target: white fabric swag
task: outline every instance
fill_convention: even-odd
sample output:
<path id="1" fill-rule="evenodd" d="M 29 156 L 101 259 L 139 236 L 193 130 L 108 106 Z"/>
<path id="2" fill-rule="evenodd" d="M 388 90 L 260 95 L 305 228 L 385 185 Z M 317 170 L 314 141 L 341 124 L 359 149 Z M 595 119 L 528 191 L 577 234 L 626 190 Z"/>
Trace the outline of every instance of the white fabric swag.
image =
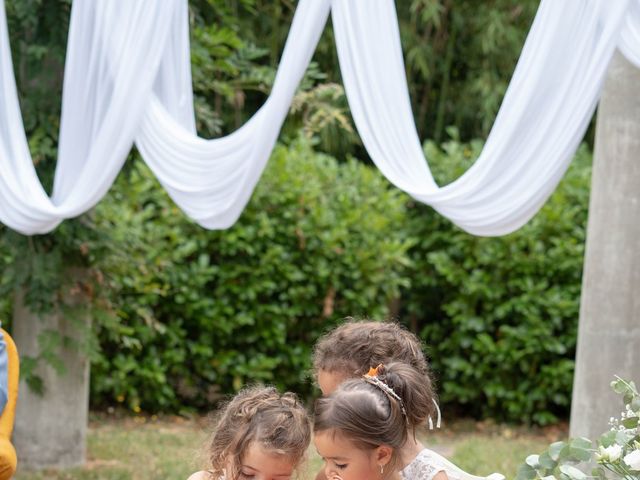
<path id="1" fill-rule="evenodd" d="M 424 157 L 411 111 L 394 2 L 390 0 L 300 0 L 271 93 L 264 105 L 242 128 L 223 138 L 205 140 L 196 135 L 191 82 L 187 0 L 75 0 L 73 4 L 64 79 L 59 149 L 52 198 L 47 197 L 35 173 L 22 122 L 10 56 L 4 2 L 0 2 L 0 222 L 24 234 L 45 233 L 55 228 L 62 220 L 79 215 L 94 206 L 110 188 L 134 141 L 142 156 L 179 207 L 205 228 L 227 228 L 238 219 L 263 171 L 297 87 L 310 60 L 331 10 L 342 74 L 350 107 L 365 147 L 380 170 L 395 185 L 420 201 L 431 205 L 466 231 L 478 235 L 502 235 L 518 229 L 535 214 L 561 180 L 594 111 L 609 61 L 616 47 L 632 62 L 640 68 L 640 0 L 543 0 L 489 137 L 479 158 L 461 178 L 441 188 L 435 183 Z"/>

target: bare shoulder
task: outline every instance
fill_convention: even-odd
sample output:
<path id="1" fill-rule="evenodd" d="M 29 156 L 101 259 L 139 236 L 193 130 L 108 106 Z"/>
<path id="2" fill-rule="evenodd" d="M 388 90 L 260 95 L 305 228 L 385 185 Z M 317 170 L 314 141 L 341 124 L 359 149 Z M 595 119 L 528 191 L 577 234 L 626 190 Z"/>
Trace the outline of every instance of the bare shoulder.
<path id="1" fill-rule="evenodd" d="M 209 472 L 205 471 L 199 471 L 194 473 L 186 480 L 210 480 L 211 476 Z"/>
<path id="2" fill-rule="evenodd" d="M 449 480 L 449 478 L 444 470 L 440 470 L 435 476 L 434 474 L 433 480 Z"/>

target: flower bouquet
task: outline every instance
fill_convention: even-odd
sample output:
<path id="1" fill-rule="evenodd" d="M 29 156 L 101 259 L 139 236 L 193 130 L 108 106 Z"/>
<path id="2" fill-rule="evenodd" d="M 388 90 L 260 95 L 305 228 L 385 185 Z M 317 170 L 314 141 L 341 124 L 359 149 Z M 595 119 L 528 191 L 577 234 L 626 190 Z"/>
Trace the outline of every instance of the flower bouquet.
<path id="1" fill-rule="evenodd" d="M 609 422 L 611 429 L 600 436 L 595 443 L 585 438 L 572 439 L 567 442 L 562 441 L 551 444 L 547 450 L 541 454 L 528 456 L 518 471 L 516 480 L 577 480 L 596 479 L 600 480 L 611 479 L 640 480 L 640 395 L 634 383 L 617 377 L 610 385 L 615 392 L 623 396 L 624 409 L 619 418 L 611 417 Z M 591 470 L 589 475 L 585 470 Z"/>

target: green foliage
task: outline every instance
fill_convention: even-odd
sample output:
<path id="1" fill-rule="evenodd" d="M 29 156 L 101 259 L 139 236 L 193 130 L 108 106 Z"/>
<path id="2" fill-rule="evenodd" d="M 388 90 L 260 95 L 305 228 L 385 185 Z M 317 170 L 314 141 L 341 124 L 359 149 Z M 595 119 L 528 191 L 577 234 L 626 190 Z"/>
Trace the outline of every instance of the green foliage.
<path id="1" fill-rule="evenodd" d="M 235 391 L 246 382 L 263 381 L 304 393 L 311 388 L 306 374 L 310 365 L 310 351 L 318 335 L 347 315 L 386 317 L 388 300 L 398 295 L 401 286 L 407 286 L 407 250 L 411 245 L 401 230 L 405 217 L 405 196 L 388 185 L 377 171 L 352 160 L 341 165 L 328 156 L 315 153 L 307 141 L 300 140 L 287 147 L 277 147 L 251 201 L 237 225 L 226 231 L 207 231 L 184 218 L 144 166 L 137 162 L 96 210 L 96 221 L 103 231 L 109 231 L 118 250 L 106 257 L 102 270 L 112 288 L 112 303 L 116 319 L 100 332 L 103 354 L 93 368 L 93 401 L 122 401 L 135 410 L 177 409 L 182 405 L 209 407 L 220 394 Z"/>
<path id="2" fill-rule="evenodd" d="M 568 413 L 572 383 L 590 175 L 590 154 L 582 147 L 558 189 L 540 212 L 522 229 L 513 234 L 497 238 L 481 238 L 466 234 L 439 215 L 420 204 L 411 209 L 410 235 L 421 240 L 410 252 L 416 268 L 410 290 L 403 293 L 406 314 L 419 329 L 431 352 L 432 363 L 440 380 L 439 391 L 444 404 L 459 407 L 464 414 L 518 422 L 523 421 L 547 424 Z M 426 144 L 426 153 L 441 184 L 456 178 L 480 152 L 481 143 L 464 144 L 452 139 L 440 148 L 431 143 Z"/>
<path id="3" fill-rule="evenodd" d="M 539 2 L 534 0 L 515 3 L 511 0 L 494 0 L 483 2 L 468 0 L 410 0 L 396 5 L 406 64 L 408 84 L 418 131 L 424 137 L 441 141 L 445 136 L 446 126 L 457 125 L 462 139 L 481 138 L 487 136 L 505 92 Z M 201 0 L 190 2 L 193 13 L 194 82 L 196 87 L 198 112 L 203 120 L 217 118 L 216 128 L 202 130 L 215 133 L 228 132 L 238 127 L 261 106 L 270 90 L 295 10 L 295 2 L 250 0 L 240 1 Z M 341 158 L 345 152 L 366 156 L 357 137 L 349 134 L 353 126 L 346 127 L 342 118 L 345 114 L 350 124 L 344 96 L 324 97 L 327 110 L 323 118 L 333 120 L 319 131 L 320 149 Z M 314 56 L 314 63 L 301 90 L 306 92 L 327 84 L 340 84 L 341 78 L 330 18 Z M 304 128 L 319 127 L 318 123 L 305 123 L 309 115 L 293 115 L 285 127 L 285 134 Z M 310 108 L 318 105 L 317 96 L 312 96 Z M 297 109 L 304 113 L 307 108 Z"/>
<path id="4" fill-rule="evenodd" d="M 509 0 L 495 0 L 480 2 L 469 0 L 411 0 L 411 2 L 396 2 L 399 18 L 409 85 L 417 127 L 421 135 L 439 142 L 445 138 L 445 128 L 450 125 L 457 126 L 463 139 L 482 138 L 487 136 L 503 97 L 539 2 L 535 0 L 516 2 Z"/>
<path id="5" fill-rule="evenodd" d="M 275 76 L 275 69 L 267 63 L 268 50 L 258 46 L 250 40 L 246 40 L 238 24 L 238 12 L 228 6 L 228 2 L 216 1 L 197 1 L 191 3 L 192 32 L 191 41 L 192 73 L 199 133 L 207 137 L 227 133 L 240 126 L 257 109 L 256 102 L 261 102 L 269 92 Z M 251 8 L 253 1 L 242 2 L 247 8 Z"/>
<path id="6" fill-rule="evenodd" d="M 9 29 L 13 63 L 25 130 L 34 162 L 45 185 L 50 186 L 53 176 L 53 168 L 57 150 L 57 141 L 60 122 L 60 100 L 62 88 L 63 68 L 71 4 L 71 0 L 16 0 L 6 2 L 6 10 Z"/>
<path id="7" fill-rule="evenodd" d="M 3 327 L 7 329 L 7 319 L 11 318 L 12 307 L 13 307 L 12 297 L 9 292 L 12 290 L 12 278 L 5 273 L 14 260 L 12 252 L 2 241 L 5 228 L 6 227 L 0 226 L 0 272 L 3 272 L 0 276 L 0 321 Z M 5 291 L 5 295 L 1 293 Z"/>
<path id="8" fill-rule="evenodd" d="M 73 337 L 61 334 L 57 329 L 44 329 L 37 338 L 39 353 L 32 357 L 21 354 L 21 377 L 37 392 L 44 392 L 42 381 L 35 373 L 38 362 L 43 361 L 62 374 L 65 370 L 59 355 L 61 345 L 82 349 L 91 357 L 96 353 L 96 337 L 91 335 L 90 326 L 85 319 L 90 317 L 86 313 L 87 309 L 100 311 L 104 302 L 100 293 L 102 285 L 101 275 L 93 266 L 96 258 L 104 255 L 101 233 L 95 229 L 91 221 L 91 215 L 85 215 L 79 219 L 63 222 L 53 234 L 34 236 L 23 236 L 6 228 L 0 237 L 0 264 L 3 268 L 0 280 L 0 319 L 8 329 L 14 320 L 21 321 L 21 317 L 13 318 L 12 312 L 17 294 L 30 311 L 37 315 L 45 315 L 60 312 L 78 334 Z M 100 315 L 95 315 L 94 323 L 99 323 Z"/>
<path id="9" fill-rule="evenodd" d="M 79 321 L 80 316 L 65 301 L 70 290 L 79 289 L 85 293 L 86 304 L 82 308 L 88 308 L 100 302 L 99 284 L 92 268 L 93 259 L 101 254 L 100 233 L 93 228 L 89 214 L 64 223 L 50 234 L 27 237 L 16 233 L 5 227 L 0 227 L 0 264 L 2 271 L 0 282 L 0 318 L 6 326 L 10 324 L 15 293 L 19 292 L 31 311 L 42 315 L 61 309 L 77 324 L 77 328 L 87 330 L 88 326 Z M 14 69 L 25 131 L 36 170 L 47 192 L 51 188 L 56 161 L 64 60 L 71 5 L 71 0 L 15 0 L 6 2 L 6 8 Z M 59 346 L 64 343 L 68 344 L 71 339 L 54 330 L 45 330 L 38 339 L 39 355 L 35 357 L 22 356 L 22 378 L 36 390 L 42 390 L 41 380 L 33 374 L 39 361 L 43 360 L 60 370 Z M 90 337 L 76 345 L 85 349 L 94 344 Z M 86 272 L 81 279 L 69 273 L 77 268 Z"/>
<path id="10" fill-rule="evenodd" d="M 264 2 L 253 0 L 237 2 L 207 0 L 190 2 L 192 15 L 192 33 L 191 44 L 195 103 L 200 134 L 207 137 L 230 133 L 240 127 L 261 107 L 271 90 L 296 5 L 290 2 Z M 296 138 L 300 130 L 318 142 L 320 150 L 342 158 L 357 151 L 360 146 L 359 138 L 355 135 L 342 84 L 334 82 L 339 78 L 333 42 L 330 33 L 323 38 L 317 56 L 323 65 L 312 62 L 304 76 L 292 106 L 291 113 L 284 126 L 282 137 L 290 141 Z"/>

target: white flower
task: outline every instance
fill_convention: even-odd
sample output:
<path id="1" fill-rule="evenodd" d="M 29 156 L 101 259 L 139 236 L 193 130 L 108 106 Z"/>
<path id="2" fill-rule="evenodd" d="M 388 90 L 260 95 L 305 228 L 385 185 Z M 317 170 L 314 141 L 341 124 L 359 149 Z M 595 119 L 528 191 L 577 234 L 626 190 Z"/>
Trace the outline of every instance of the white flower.
<path id="1" fill-rule="evenodd" d="M 605 448 L 605 447 L 601 446 L 599 447 L 599 451 L 597 455 L 599 461 L 603 462 L 607 462 L 614 463 L 619 460 L 623 452 L 622 448 L 619 444 L 615 444 Z"/>
<path id="2" fill-rule="evenodd" d="M 640 471 L 640 449 L 636 449 L 626 455 L 623 459 L 626 464 L 634 471 Z"/>

